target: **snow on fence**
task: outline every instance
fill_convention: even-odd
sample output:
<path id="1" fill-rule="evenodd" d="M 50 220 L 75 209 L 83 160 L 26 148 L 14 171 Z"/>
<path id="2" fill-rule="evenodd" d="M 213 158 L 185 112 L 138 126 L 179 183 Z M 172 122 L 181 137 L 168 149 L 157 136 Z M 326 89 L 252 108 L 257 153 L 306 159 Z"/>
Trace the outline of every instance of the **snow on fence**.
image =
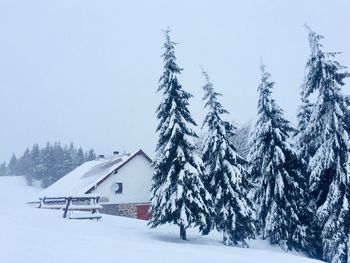
<path id="1" fill-rule="evenodd" d="M 63 218 L 76 219 L 99 219 L 102 217 L 99 212 L 99 208 L 100 209 L 104 208 L 99 204 L 100 196 L 96 195 L 86 194 L 85 195 L 62 197 L 47 197 L 39 198 L 39 203 L 37 208 L 48 209 L 58 209 L 63 210 Z"/>

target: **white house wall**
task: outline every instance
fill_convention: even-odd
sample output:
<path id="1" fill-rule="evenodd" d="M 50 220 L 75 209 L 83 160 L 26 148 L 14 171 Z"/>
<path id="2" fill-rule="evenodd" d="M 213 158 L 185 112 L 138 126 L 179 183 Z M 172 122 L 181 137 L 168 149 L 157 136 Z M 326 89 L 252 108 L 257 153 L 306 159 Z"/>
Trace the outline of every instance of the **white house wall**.
<path id="1" fill-rule="evenodd" d="M 138 203 L 149 202 L 150 198 L 150 192 L 151 182 L 153 170 L 149 161 L 142 155 L 138 155 L 131 160 L 122 167 L 121 167 L 117 173 L 111 175 L 97 187 L 98 188 L 91 193 L 96 193 L 103 197 L 108 197 L 110 204 L 127 203 Z M 114 183 L 123 183 L 123 192 L 119 194 L 114 193 L 111 188 Z"/>

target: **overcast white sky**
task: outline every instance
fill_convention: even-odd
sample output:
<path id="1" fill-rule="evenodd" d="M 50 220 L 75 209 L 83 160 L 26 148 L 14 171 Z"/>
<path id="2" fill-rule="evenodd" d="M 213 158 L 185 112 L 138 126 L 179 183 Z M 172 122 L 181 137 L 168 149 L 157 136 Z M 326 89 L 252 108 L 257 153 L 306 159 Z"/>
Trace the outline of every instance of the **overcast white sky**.
<path id="1" fill-rule="evenodd" d="M 44 145 L 46 141 L 73 142 L 86 148 L 92 147 L 99 153 L 109 154 L 114 150 L 131 150 L 142 148 L 152 156 L 156 140 L 155 130 L 157 122 L 154 113 L 160 98 L 155 92 L 162 69 L 161 48 L 163 41 L 161 29 L 170 26 L 172 30 L 172 39 L 179 43 L 176 52 L 179 65 L 184 68 L 181 80 L 182 86 L 196 96 L 190 102 L 197 123 L 202 123 L 203 113 L 200 88 L 203 83 L 199 65 L 206 68 L 217 90 L 224 94 L 223 104 L 231 112 L 230 119 L 243 123 L 255 117 L 257 96 L 256 91 L 260 76 L 259 67 L 261 56 L 276 83 L 274 96 L 290 120 L 294 121 L 299 98 L 299 87 L 302 82 L 305 62 L 309 52 L 306 32 L 302 25 L 306 22 L 316 31 L 325 36 L 324 44 L 327 50 L 345 52 L 338 58 L 342 64 L 350 66 L 350 1 L 298 0 L 225 1 L 183 0 L 172 1 L 62 0 L 53 1 L 41 0 L 0 0 L 0 160 L 8 160 L 13 152 L 20 155 L 27 146 L 37 143 Z M 344 89 L 344 93 L 350 93 L 348 84 Z"/>

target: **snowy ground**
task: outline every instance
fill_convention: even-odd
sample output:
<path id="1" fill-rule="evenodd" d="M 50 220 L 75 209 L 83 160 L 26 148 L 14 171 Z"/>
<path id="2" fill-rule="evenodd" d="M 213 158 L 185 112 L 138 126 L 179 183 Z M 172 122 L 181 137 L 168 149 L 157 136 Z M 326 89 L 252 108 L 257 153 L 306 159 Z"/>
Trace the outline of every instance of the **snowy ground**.
<path id="1" fill-rule="evenodd" d="M 0 263 L 75 263 L 82 262 L 86 263 L 133 262 L 171 263 L 188 262 L 212 263 L 217 262 L 248 263 L 256 262 L 261 263 L 269 262 L 298 263 L 320 262 L 300 256 L 285 253 L 276 248 L 269 247 L 264 241 L 259 240 L 251 241 L 249 249 L 223 246 L 220 242 L 220 235 L 214 233 L 204 238 L 194 231 L 188 234 L 189 241 L 179 241 L 178 236 L 178 228 L 165 226 L 155 230 L 147 227 L 145 221 L 104 215 L 101 221 L 80 221 L 61 219 L 62 213 L 57 211 L 35 209 L 26 205 L 26 201 L 31 201 L 42 189 L 25 186 L 23 178 L 19 177 L 0 177 L 0 200 L 2 200 L 2 208 L 0 214 Z"/>

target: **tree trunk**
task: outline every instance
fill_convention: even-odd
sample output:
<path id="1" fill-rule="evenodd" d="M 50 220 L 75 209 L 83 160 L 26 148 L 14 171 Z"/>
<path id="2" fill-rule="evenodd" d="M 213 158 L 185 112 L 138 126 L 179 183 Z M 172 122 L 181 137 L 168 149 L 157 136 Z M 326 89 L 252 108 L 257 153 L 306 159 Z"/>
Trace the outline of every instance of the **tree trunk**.
<path id="1" fill-rule="evenodd" d="M 182 225 L 180 225 L 180 239 L 183 240 L 187 240 L 186 234 L 186 230 L 184 226 Z"/>
<path id="2" fill-rule="evenodd" d="M 231 246 L 235 243 L 232 242 L 230 234 L 225 230 L 223 230 L 223 241 L 224 245 L 229 246 Z"/>

